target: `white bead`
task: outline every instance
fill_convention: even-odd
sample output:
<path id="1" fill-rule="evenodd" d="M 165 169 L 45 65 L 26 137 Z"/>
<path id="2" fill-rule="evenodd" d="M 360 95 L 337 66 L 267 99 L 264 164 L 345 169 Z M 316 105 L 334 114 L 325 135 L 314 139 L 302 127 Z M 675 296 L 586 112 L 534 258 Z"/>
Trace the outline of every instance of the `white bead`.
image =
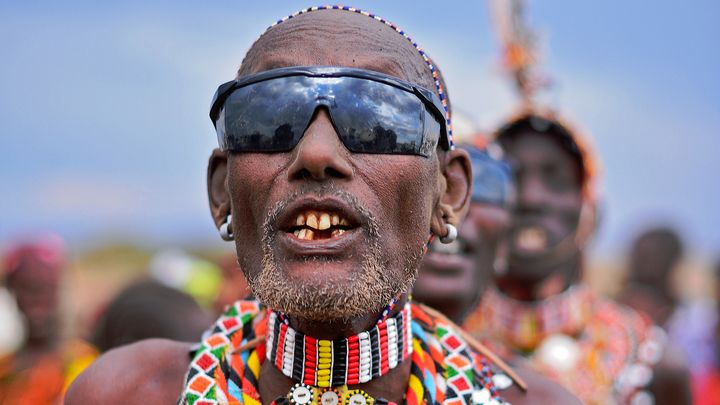
<path id="1" fill-rule="evenodd" d="M 354 394 L 356 395 L 351 396 L 348 401 L 349 405 L 364 405 L 368 404 L 366 399 L 363 395 L 359 394 Z"/>
<path id="2" fill-rule="evenodd" d="M 296 404 L 302 405 L 309 404 L 312 399 L 312 394 L 309 389 L 303 386 L 299 386 L 293 390 L 292 397 Z"/>
<path id="3" fill-rule="evenodd" d="M 492 376 L 492 381 L 496 388 L 500 390 L 504 390 L 508 388 L 513 385 L 512 379 L 511 379 L 505 374 L 501 373 L 497 373 Z"/>
<path id="4" fill-rule="evenodd" d="M 535 355 L 541 362 L 555 370 L 561 372 L 567 372 L 575 368 L 581 356 L 581 351 L 576 341 L 572 338 L 563 334 L 556 334 L 546 337 L 536 351 Z"/>
<path id="5" fill-rule="evenodd" d="M 337 393 L 333 391 L 327 391 L 321 395 L 321 399 L 320 401 L 322 405 L 337 405 L 339 401 Z"/>
<path id="6" fill-rule="evenodd" d="M 630 402 L 631 405 L 655 405 L 655 399 L 653 395 L 647 391 L 643 390 L 637 392 L 632 398 Z"/>
<path id="7" fill-rule="evenodd" d="M 472 397 L 473 403 L 478 404 L 483 404 L 490 399 L 490 393 L 488 389 L 484 388 L 483 389 L 474 391 L 472 395 Z"/>

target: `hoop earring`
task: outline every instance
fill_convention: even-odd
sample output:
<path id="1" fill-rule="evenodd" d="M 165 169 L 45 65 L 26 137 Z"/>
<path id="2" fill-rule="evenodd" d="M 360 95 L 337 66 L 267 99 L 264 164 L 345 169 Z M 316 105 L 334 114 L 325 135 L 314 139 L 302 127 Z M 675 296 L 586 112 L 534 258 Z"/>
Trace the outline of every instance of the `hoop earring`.
<path id="1" fill-rule="evenodd" d="M 440 242 L 444 244 L 448 244 L 453 242 L 457 239 L 458 233 L 457 228 L 453 225 L 449 223 L 446 223 L 445 226 L 447 232 L 445 236 L 441 236 L 440 238 Z"/>
<path id="2" fill-rule="evenodd" d="M 225 241 L 233 241 L 234 239 L 234 235 L 231 229 L 230 230 L 230 225 L 232 220 L 232 216 L 229 214 L 226 218 L 225 222 L 220 226 L 219 231 L 221 238 Z"/>

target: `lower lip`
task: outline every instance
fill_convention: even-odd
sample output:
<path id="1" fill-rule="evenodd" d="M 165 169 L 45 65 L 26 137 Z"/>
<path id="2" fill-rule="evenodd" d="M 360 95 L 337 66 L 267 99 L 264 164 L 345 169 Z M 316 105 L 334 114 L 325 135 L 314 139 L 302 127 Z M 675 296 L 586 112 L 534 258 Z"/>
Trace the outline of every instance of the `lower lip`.
<path id="1" fill-rule="evenodd" d="M 277 240 L 279 247 L 288 251 L 291 255 L 302 256 L 338 256 L 349 250 L 352 245 L 360 242 L 362 235 L 361 229 L 356 228 L 347 231 L 341 235 L 334 237 L 323 239 L 306 240 L 295 237 L 294 234 L 280 231 Z"/>
<path id="2" fill-rule="evenodd" d="M 458 255 L 452 255 L 433 252 L 428 252 L 424 258 L 425 264 L 422 269 L 423 272 L 437 275 L 441 277 L 451 277 L 463 275 L 466 268 L 471 268 L 473 264 L 471 259 Z"/>
<path id="3" fill-rule="evenodd" d="M 477 288 L 473 281 L 473 274 L 469 271 L 461 271 L 451 274 L 443 274 L 434 271 L 429 272 L 427 267 L 422 269 L 423 274 L 419 276 L 415 287 L 419 293 L 425 292 L 427 295 L 438 296 L 446 296 L 449 298 L 458 298 L 457 295 L 462 295 Z"/>

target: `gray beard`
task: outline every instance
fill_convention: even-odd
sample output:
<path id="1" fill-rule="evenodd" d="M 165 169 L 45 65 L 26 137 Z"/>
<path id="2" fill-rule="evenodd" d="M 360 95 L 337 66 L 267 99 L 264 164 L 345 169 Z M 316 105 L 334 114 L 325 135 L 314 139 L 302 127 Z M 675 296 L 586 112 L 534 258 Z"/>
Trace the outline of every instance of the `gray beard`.
<path id="1" fill-rule="evenodd" d="M 295 281 L 288 275 L 275 257 L 273 248 L 275 241 L 276 230 L 273 226 L 279 214 L 289 202 L 298 197 L 293 195 L 277 204 L 269 213 L 263 225 L 263 238 L 262 242 L 263 256 L 262 267 L 260 272 L 248 277 L 249 284 L 255 296 L 264 304 L 271 308 L 312 321 L 328 321 L 347 320 L 375 313 L 379 314 L 391 300 L 410 290 L 415 280 L 425 247 L 424 243 L 405 259 L 401 277 L 393 277 L 391 272 L 387 271 L 380 246 L 379 228 L 375 219 L 352 195 L 332 187 L 323 187 L 322 194 L 331 195 L 344 200 L 360 213 L 366 219 L 363 228 L 365 245 L 369 247 L 368 253 L 363 256 L 359 267 L 344 279 L 318 277 L 313 280 Z M 308 262 L 316 262 L 320 266 L 326 261 L 321 258 L 309 258 Z"/>

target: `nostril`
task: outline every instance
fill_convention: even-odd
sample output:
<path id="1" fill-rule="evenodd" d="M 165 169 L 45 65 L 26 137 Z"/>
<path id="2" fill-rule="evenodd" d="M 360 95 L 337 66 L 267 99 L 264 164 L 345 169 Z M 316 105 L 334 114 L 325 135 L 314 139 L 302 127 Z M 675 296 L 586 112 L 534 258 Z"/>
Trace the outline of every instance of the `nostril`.
<path id="1" fill-rule="evenodd" d="M 345 175 L 335 168 L 333 167 L 327 167 L 325 170 L 326 175 L 329 177 L 340 178 L 345 177 Z"/>
<path id="2" fill-rule="evenodd" d="M 309 180 L 313 177 L 309 170 L 305 168 L 299 169 L 301 170 L 296 171 L 292 177 L 295 179 L 302 180 Z"/>
<path id="3" fill-rule="evenodd" d="M 294 178 L 300 180 L 311 180 L 319 178 L 315 175 L 307 168 L 303 168 L 295 173 Z M 323 171 L 324 175 L 319 177 L 330 178 L 342 178 L 347 177 L 338 170 L 332 167 L 326 167 Z"/>

